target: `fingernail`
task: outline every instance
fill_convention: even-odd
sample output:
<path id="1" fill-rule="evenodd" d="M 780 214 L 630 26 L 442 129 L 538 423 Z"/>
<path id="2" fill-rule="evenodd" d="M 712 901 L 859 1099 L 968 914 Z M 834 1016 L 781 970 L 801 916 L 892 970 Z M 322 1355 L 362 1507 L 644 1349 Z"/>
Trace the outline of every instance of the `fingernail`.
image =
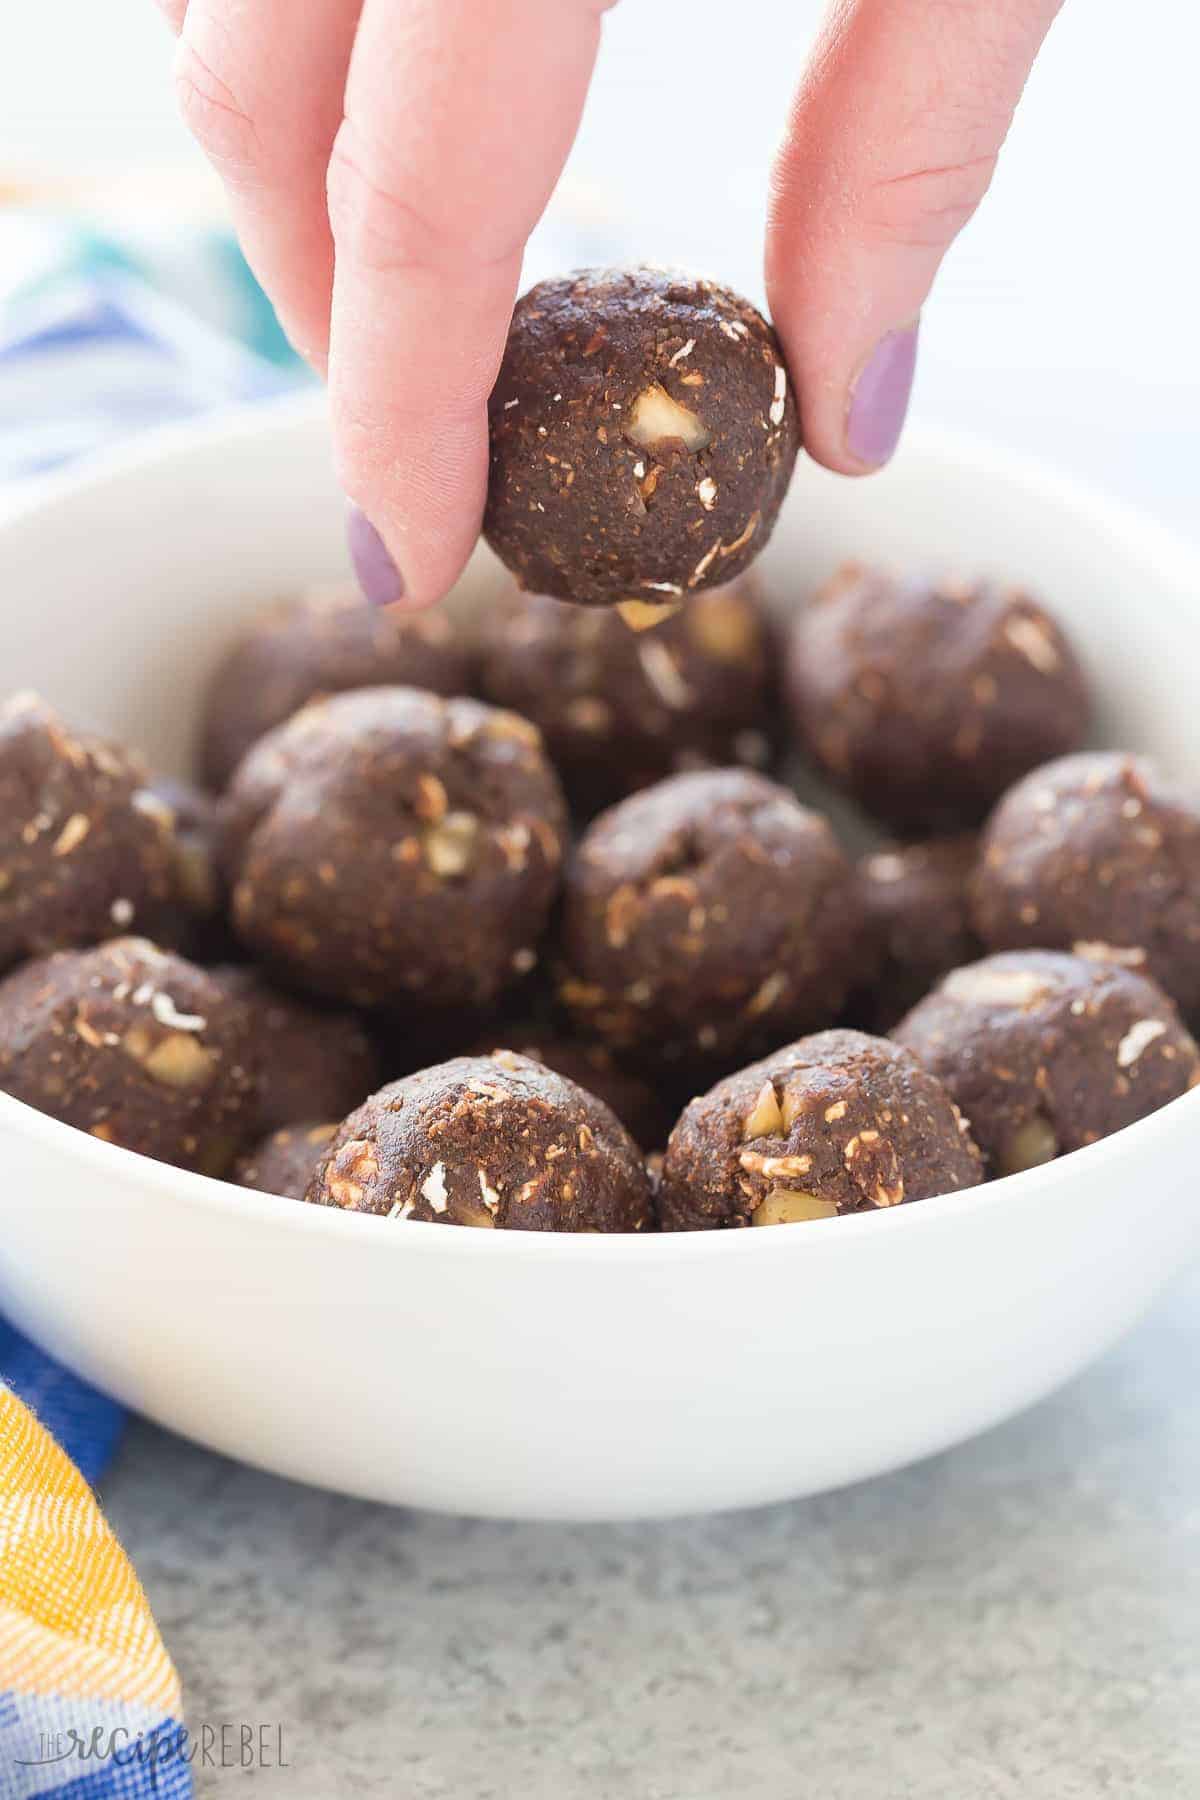
<path id="1" fill-rule="evenodd" d="M 917 354 L 918 323 L 884 335 L 864 364 L 852 388 L 847 417 L 846 444 L 853 458 L 872 468 L 888 461 L 899 441 L 908 408 Z"/>
<path id="2" fill-rule="evenodd" d="M 357 580 L 367 601 L 374 606 L 384 607 L 401 601 L 405 591 L 403 579 L 380 534 L 358 506 L 350 505 L 347 514 L 346 529 L 348 545 Z"/>

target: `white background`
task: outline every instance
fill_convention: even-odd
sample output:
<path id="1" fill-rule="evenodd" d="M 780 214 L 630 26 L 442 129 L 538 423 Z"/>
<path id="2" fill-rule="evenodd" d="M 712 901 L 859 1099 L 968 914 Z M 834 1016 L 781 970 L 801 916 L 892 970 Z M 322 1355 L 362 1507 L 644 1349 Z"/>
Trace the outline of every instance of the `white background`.
<path id="1" fill-rule="evenodd" d="M 916 411 L 1037 452 L 1095 480 L 1200 537 L 1200 348 L 1197 93 L 1200 11 L 1190 0 L 1068 0 L 1029 87 L 992 193 L 954 252 L 926 314 Z M 757 293 L 766 174 L 789 94 L 822 8 L 812 0 L 625 0 L 608 18 L 599 74 L 570 170 L 569 204 L 635 255 L 696 265 Z M 172 112 L 169 35 L 150 0 L 37 0 L 8 22 L 0 65 L 0 179 L 29 169 L 125 169 L 195 156 Z"/>

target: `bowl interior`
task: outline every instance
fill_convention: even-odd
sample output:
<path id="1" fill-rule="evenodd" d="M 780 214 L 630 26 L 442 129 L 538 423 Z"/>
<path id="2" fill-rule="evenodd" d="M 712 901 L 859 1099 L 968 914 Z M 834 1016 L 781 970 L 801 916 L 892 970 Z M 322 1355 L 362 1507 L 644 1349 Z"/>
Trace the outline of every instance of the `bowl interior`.
<path id="1" fill-rule="evenodd" d="M 1194 1242 L 1190 1148 L 1200 1110 L 1199 1089 L 1137 1126 L 1049 1166 L 960 1195 L 784 1232 L 697 1233 L 649 1238 L 380 1228 L 378 1220 L 307 1208 L 171 1169 L 88 1138 L 0 1095 L 0 1303 L 17 1325 L 122 1400 L 218 1449 L 299 1478 L 402 1504 L 525 1517 L 633 1517 L 743 1505 L 840 1485 L 950 1444 L 1048 1391 L 1129 1324 Z M 163 767 L 186 773 L 204 678 L 245 611 L 275 594 L 348 573 L 323 409 L 312 400 L 163 436 L 43 492 L 0 527 L 0 689 L 34 685 L 71 716 L 139 744 Z M 1200 727 L 1188 680 L 1200 599 L 1200 560 L 1152 526 L 1041 471 L 957 441 L 914 431 L 885 475 L 854 483 L 802 466 L 762 567 L 780 609 L 795 603 L 845 557 L 962 568 L 1030 584 L 1071 628 L 1103 700 L 1098 737 L 1153 752 L 1180 775 L 1196 766 Z M 463 585 L 462 604 L 483 605 L 498 572 L 481 552 Z"/>
<path id="2" fill-rule="evenodd" d="M 199 707 L 209 673 L 242 620 L 263 602 L 313 582 L 348 580 L 343 501 L 333 478 L 324 403 L 310 396 L 151 436 L 78 476 L 49 480 L 0 530 L 0 591 L 11 597 L 0 618 L 4 688 L 35 687 L 72 719 L 123 738 L 171 773 L 190 774 Z M 1186 678 L 1200 623 L 1200 558 L 1152 523 L 1041 468 L 954 436 L 913 430 L 890 468 L 866 481 L 845 480 L 802 460 L 771 544 L 756 566 L 776 613 L 786 615 L 845 558 L 880 561 L 900 569 L 949 568 L 1027 585 L 1060 616 L 1087 665 L 1099 700 L 1095 741 L 1154 753 L 1178 777 L 1188 779 L 1200 762 L 1200 719 Z M 482 544 L 451 601 L 462 610 L 483 607 L 508 578 Z M 828 811 L 848 842 L 873 829 L 809 769 L 792 772 L 801 794 Z M 73 1161 L 98 1147 L 0 1094 L 0 1126 L 52 1132 Z M 170 1170 L 177 1188 L 231 1194 L 220 1185 Z M 1200 1108 L 1200 1090 L 1176 1104 Z M 137 1157 L 129 1166 L 149 1178 L 150 1167 Z M 581 1250 L 602 1253 L 601 1241 L 588 1239 Z"/>

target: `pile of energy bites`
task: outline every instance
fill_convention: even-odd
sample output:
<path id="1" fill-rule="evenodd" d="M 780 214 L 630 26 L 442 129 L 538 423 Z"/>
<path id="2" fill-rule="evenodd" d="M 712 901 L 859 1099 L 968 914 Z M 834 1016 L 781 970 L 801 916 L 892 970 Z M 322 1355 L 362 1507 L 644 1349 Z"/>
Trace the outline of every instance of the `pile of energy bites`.
<path id="1" fill-rule="evenodd" d="M 372 611 L 351 592 L 314 590 L 254 618 L 208 682 L 195 787 L 155 776 L 133 752 L 75 729 L 34 696 L 16 695 L 0 715 L 0 1088 L 105 1142 L 298 1201 L 401 1220 L 528 1230 L 631 1232 L 795 1223 L 896 1206 L 1034 1167 L 1133 1123 L 1200 1081 L 1200 1055 L 1184 1021 L 1200 1015 L 1200 806 L 1139 755 L 1083 750 L 1091 705 L 1079 659 L 1046 605 L 1011 586 L 847 566 L 804 606 L 779 593 L 769 610 L 746 566 L 770 534 L 800 442 L 796 408 L 775 334 L 753 307 L 709 283 L 644 271 L 586 274 L 535 288 L 519 305 L 494 397 L 487 537 L 522 585 L 469 627 L 440 612 Z M 800 757 L 875 822 L 889 840 L 857 860 L 783 778 Z"/>

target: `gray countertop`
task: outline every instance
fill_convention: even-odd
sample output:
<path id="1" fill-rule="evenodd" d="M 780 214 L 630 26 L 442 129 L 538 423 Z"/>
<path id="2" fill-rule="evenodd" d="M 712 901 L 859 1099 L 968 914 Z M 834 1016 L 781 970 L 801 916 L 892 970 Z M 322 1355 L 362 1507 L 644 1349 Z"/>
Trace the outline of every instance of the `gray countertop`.
<path id="1" fill-rule="evenodd" d="M 1200 1273 L 1184 1278 L 1128 1340 L 1059 1396 L 971 1444 L 893 1476 L 826 1497 L 713 1519 L 614 1527 L 504 1525 L 401 1512 L 332 1497 L 246 1470 L 139 1423 L 103 1488 L 109 1516 L 136 1563 L 185 1684 L 192 1724 L 281 1727 L 285 1768 L 197 1770 L 200 1800 L 253 1780 L 253 1793 L 319 1800 L 362 1793 L 416 1800 L 829 1800 L 1200 1800 Z"/>

